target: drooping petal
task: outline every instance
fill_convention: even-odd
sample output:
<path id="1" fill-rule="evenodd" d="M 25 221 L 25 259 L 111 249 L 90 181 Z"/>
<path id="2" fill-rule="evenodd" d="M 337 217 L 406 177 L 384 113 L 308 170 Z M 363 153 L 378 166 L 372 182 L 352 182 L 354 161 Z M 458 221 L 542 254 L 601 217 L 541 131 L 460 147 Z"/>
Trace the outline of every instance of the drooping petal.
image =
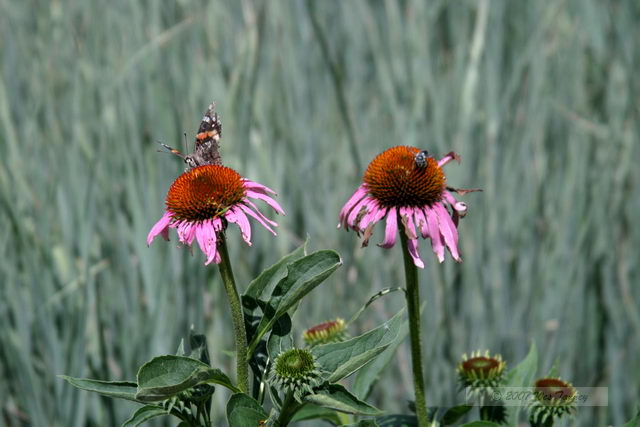
<path id="1" fill-rule="evenodd" d="M 285 215 L 284 211 L 281 207 L 274 199 L 267 195 L 257 191 L 246 189 L 246 195 L 253 198 L 262 200 L 275 210 L 278 214 Z"/>
<path id="2" fill-rule="evenodd" d="M 444 201 L 452 205 L 455 205 L 457 201 L 450 191 L 444 190 L 442 196 Z"/>
<path id="3" fill-rule="evenodd" d="M 393 207 L 389 209 L 386 219 L 385 237 L 382 243 L 379 244 L 380 247 L 386 248 L 390 248 L 394 246 L 396 240 L 396 236 L 398 231 L 397 218 L 397 207 Z"/>
<path id="4" fill-rule="evenodd" d="M 419 253 L 418 242 L 417 238 L 415 239 L 408 239 L 407 241 L 407 245 L 408 251 L 410 255 L 411 256 L 415 266 L 419 268 L 424 268 L 424 264 L 420 257 Z"/>
<path id="5" fill-rule="evenodd" d="M 179 237 L 179 241 L 187 245 L 191 245 L 195 237 L 195 225 L 197 224 L 189 221 L 181 221 L 177 226 L 177 230 Z"/>
<path id="6" fill-rule="evenodd" d="M 467 211 L 467 207 L 466 203 L 462 202 L 457 202 L 453 207 L 460 216 L 463 217 L 465 216 Z"/>
<path id="7" fill-rule="evenodd" d="M 362 219 L 359 225 L 360 229 L 366 229 L 370 224 L 374 224 L 380 221 L 385 216 L 387 209 L 379 206 L 379 205 L 376 201 L 372 199 L 370 203 L 367 205 L 368 211 L 366 215 Z"/>
<path id="8" fill-rule="evenodd" d="M 437 214 L 431 207 L 426 207 L 424 210 L 427 221 L 429 231 L 429 235 L 431 239 L 432 245 L 433 250 L 437 257 L 441 264 L 445 259 L 444 254 L 445 249 L 442 241 L 442 237 L 440 233 L 437 216 Z"/>
<path id="9" fill-rule="evenodd" d="M 210 222 L 213 228 L 214 233 L 216 233 L 223 230 L 224 225 L 223 224 L 222 220 L 218 217 L 211 219 Z"/>
<path id="10" fill-rule="evenodd" d="M 408 207 L 400 207 L 400 215 L 402 220 L 405 225 L 405 230 L 406 234 L 409 239 L 418 239 L 415 231 L 415 226 L 413 218 L 414 216 L 414 208 Z"/>
<path id="11" fill-rule="evenodd" d="M 345 220 L 347 216 L 353 208 L 362 198 L 366 196 L 367 192 L 366 188 L 362 184 L 354 193 L 343 207 L 340 213 L 339 217 L 339 221 L 338 228 L 342 226 L 347 226 Z"/>
<path id="12" fill-rule="evenodd" d="M 243 183 L 245 188 L 264 193 L 265 194 L 269 193 L 274 195 L 277 194 L 277 193 L 268 187 L 265 186 L 256 182 L 244 178 Z"/>
<path id="13" fill-rule="evenodd" d="M 257 214 L 247 206 L 243 204 L 238 204 L 238 205 L 243 212 L 252 217 L 255 219 L 274 235 L 276 235 L 275 231 Z"/>
<path id="14" fill-rule="evenodd" d="M 371 197 L 365 197 L 353 207 L 346 220 L 347 227 L 351 228 L 356 231 L 360 231 L 358 224 L 367 212 L 367 207 L 371 201 Z"/>
<path id="15" fill-rule="evenodd" d="M 250 246 L 252 245 L 251 240 L 251 228 L 248 219 L 242 210 L 235 206 L 229 209 L 225 214 L 225 218 L 231 223 L 236 223 L 240 229 L 242 237 L 246 243 Z"/>
<path id="16" fill-rule="evenodd" d="M 456 160 L 459 164 L 461 160 L 459 155 L 452 151 L 451 151 L 438 161 L 438 166 L 441 167 L 443 166 L 452 160 Z"/>
<path id="17" fill-rule="evenodd" d="M 249 207 L 265 222 L 269 224 L 274 227 L 278 225 L 276 222 L 271 220 L 265 216 L 251 200 L 245 198 L 241 204 L 244 204 Z"/>
<path id="18" fill-rule="evenodd" d="M 206 255 L 207 259 L 204 264 L 207 265 L 213 260 L 217 249 L 216 240 L 216 235 L 213 226 L 210 221 L 203 221 L 202 223 L 198 224 L 194 227 L 195 229 L 196 239 L 203 253 Z"/>
<path id="19" fill-rule="evenodd" d="M 449 213 L 440 203 L 436 203 L 433 208 L 437 215 L 439 227 L 439 229 L 452 256 L 457 261 L 461 261 L 457 245 L 458 241 L 458 233 Z"/>
<path id="20" fill-rule="evenodd" d="M 428 231 L 428 227 L 426 218 L 424 214 L 423 210 L 418 208 L 419 209 L 414 209 L 414 214 L 416 226 L 420 228 L 421 234 L 423 238 L 427 238 L 429 234 Z"/>
<path id="21" fill-rule="evenodd" d="M 152 228 L 149 233 L 147 237 L 147 241 L 148 247 L 157 235 L 161 234 L 164 239 L 168 241 L 168 229 L 171 222 L 172 216 L 171 212 L 165 212 L 161 218 Z"/>
<path id="22" fill-rule="evenodd" d="M 223 229 L 223 224 L 221 218 L 215 218 L 207 221 L 206 220 L 207 226 L 205 229 L 208 245 L 206 254 L 207 258 L 205 265 L 209 265 L 212 261 L 219 265 L 221 261 L 220 255 L 217 247 L 217 243 L 218 237 L 217 233 Z"/>

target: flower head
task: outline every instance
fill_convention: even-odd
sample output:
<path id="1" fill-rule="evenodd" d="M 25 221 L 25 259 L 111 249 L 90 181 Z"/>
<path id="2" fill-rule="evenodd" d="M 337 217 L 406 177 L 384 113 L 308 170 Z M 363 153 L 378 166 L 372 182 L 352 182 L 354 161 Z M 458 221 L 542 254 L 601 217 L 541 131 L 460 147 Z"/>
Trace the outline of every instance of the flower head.
<path id="1" fill-rule="evenodd" d="M 477 351 L 471 353 L 470 357 L 464 354 L 461 361 L 457 367 L 459 381 L 462 387 L 481 388 L 493 388 L 499 386 L 503 379 L 503 376 L 506 365 L 501 356 L 498 354 L 491 357 L 489 351 L 484 353 Z"/>
<path id="2" fill-rule="evenodd" d="M 190 169 L 178 177 L 171 186 L 166 197 L 166 212 L 149 232 L 147 239 L 148 246 L 159 233 L 167 241 L 169 228 L 176 228 L 181 243 L 191 245 L 195 238 L 207 258 L 205 265 L 212 262 L 220 263 L 221 259 L 217 247 L 219 233 L 223 232 L 229 223 L 237 224 L 246 243 L 251 245 L 251 229 L 248 217 L 252 217 L 275 235 L 273 228 L 278 225 L 264 216 L 249 198 L 263 200 L 279 214 L 284 214 L 283 210 L 269 194 L 275 194 L 272 190 L 260 184 L 243 178 L 235 170 L 219 165 L 204 165 Z"/>
<path id="3" fill-rule="evenodd" d="M 427 152 L 414 147 L 404 146 L 395 146 L 381 153 L 370 163 L 363 177 L 363 182 L 344 206 L 340 214 L 340 223 L 338 227 L 343 226 L 364 234 L 363 246 L 367 245 L 375 224 L 386 218 L 385 238 L 379 246 L 389 248 L 394 246 L 400 222 L 407 238 L 408 250 L 416 267 L 425 268 L 418 251 L 418 232 L 424 238 L 431 238 L 432 247 L 440 262 L 444 261 L 445 246 L 456 261 L 461 261 L 458 246 L 458 236 L 457 227 L 458 219 L 466 214 L 466 204 L 455 199 L 451 192 L 456 190 L 446 187 L 446 178 L 441 167 L 453 159 L 459 161 L 459 157 L 453 151 L 438 161 L 428 156 Z M 475 190 L 460 190 L 461 193 Z"/>
<path id="4" fill-rule="evenodd" d="M 312 347 L 316 345 L 344 341 L 347 335 L 346 332 L 346 325 L 343 319 L 337 317 L 337 319 L 321 323 L 306 330 L 303 334 L 303 338 L 307 345 Z"/>
<path id="5" fill-rule="evenodd" d="M 313 388 L 321 384 L 321 378 L 319 368 L 317 363 L 312 353 L 306 349 L 299 349 L 293 348 L 280 353 L 275 359 L 269 377 L 270 382 L 278 386 L 292 392 L 296 400 L 301 401 L 304 395 L 312 392 Z"/>
<path id="6" fill-rule="evenodd" d="M 535 381 L 535 399 L 530 406 L 530 419 L 533 423 L 544 424 L 548 418 L 558 418 L 564 415 L 575 411 L 575 403 L 577 396 L 577 390 L 569 383 L 564 381 L 559 378 L 542 378 Z"/>

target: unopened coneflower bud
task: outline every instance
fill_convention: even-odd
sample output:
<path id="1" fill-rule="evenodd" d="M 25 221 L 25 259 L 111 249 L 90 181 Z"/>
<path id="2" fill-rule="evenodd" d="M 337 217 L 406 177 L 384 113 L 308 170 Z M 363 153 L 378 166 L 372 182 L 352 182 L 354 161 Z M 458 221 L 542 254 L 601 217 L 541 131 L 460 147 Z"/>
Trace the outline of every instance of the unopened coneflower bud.
<path id="1" fill-rule="evenodd" d="M 533 425 L 544 425 L 548 420 L 562 417 L 563 415 L 575 412 L 575 403 L 577 396 L 577 390 L 569 383 L 564 381 L 559 378 L 549 378 L 538 379 L 535 383 L 535 398 L 530 405 L 530 420 Z"/>
<path id="2" fill-rule="evenodd" d="M 488 350 L 483 354 L 479 351 L 471 353 L 470 357 L 464 354 L 461 362 L 457 365 L 458 378 L 462 388 L 469 387 L 473 389 L 478 388 L 494 388 L 499 386 L 503 380 L 506 364 L 499 354 L 491 357 Z"/>
<path id="3" fill-rule="evenodd" d="M 303 334 L 303 338 L 306 344 L 311 347 L 322 344 L 344 341 L 347 336 L 346 329 L 346 325 L 343 319 L 337 317 L 337 319 L 321 323 L 306 330 Z"/>
<path id="4" fill-rule="evenodd" d="M 268 380 L 279 388 L 292 393 L 295 399 L 300 402 L 305 395 L 312 392 L 313 388 L 317 386 L 321 383 L 321 378 L 319 368 L 312 353 L 308 350 L 304 349 L 289 349 L 279 354 L 274 361 Z"/>

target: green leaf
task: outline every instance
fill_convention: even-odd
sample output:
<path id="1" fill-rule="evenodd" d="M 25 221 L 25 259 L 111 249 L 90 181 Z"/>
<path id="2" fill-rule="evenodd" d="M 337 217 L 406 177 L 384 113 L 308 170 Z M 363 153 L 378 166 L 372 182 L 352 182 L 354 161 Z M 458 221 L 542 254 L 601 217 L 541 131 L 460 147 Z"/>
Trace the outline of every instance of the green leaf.
<path id="1" fill-rule="evenodd" d="M 292 418 L 290 422 L 305 421 L 303 420 L 321 419 L 329 422 L 335 425 L 340 425 L 341 421 L 339 416 L 334 410 L 325 408 L 315 405 L 311 403 L 306 403 L 298 410 Z"/>
<path id="2" fill-rule="evenodd" d="M 330 382 L 335 382 L 349 375 L 370 361 L 386 349 L 396 338 L 399 332 L 400 327 L 403 323 L 403 314 L 404 310 L 400 310 L 393 318 L 376 328 L 362 335 L 343 342 L 320 345 L 311 349 L 323 371 L 328 372 L 326 380 Z"/>
<path id="3" fill-rule="evenodd" d="M 176 352 L 176 355 L 179 356 L 185 356 L 184 343 L 184 339 L 181 339 L 180 342 L 179 346 Z"/>
<path id="4" fill-rule="evenodd" d="M 59 375 L 58 377 L 64 379 L 72 385 L 80 389 L 98 393 L 102 395 L 114 398 L 119 398 L 137 402 L 141 402 L 136 398 L 137 384 L 133 382 L 109 381 L 104 381 L 89 379 L 76 378 L 63 375 Z"/>
<path id="5" fill-rule="evenodd" d="M 258 402 L 246 394 L 240 393 L 232 395 L 227 404 L 227 418 L 229 427 L 239 427 L 258 426 L 260 421 L 267 419 L 268 415 Z"/>
<path id="6" fill-rule="evenodd" d="M 500 427 L 500 425 L 496 423 L 488 421 L 472 421 L 474 422 L 467 423 L 460 426 L 461 427 Z"/>
<path id="7" fill-rule="evenodd" d="M 190 329 L 189 336 L 189 345 L 191 350 L 190 354 L 190 358 L 198 360 L 210 366 L 210 358 L 207 344 L 206 335 L 202 334 L 196 334 Z"/>
<path id="8" fill-rule="evenodd" d="M 451 425 L 458 421 L 462 417 L 470 411 L 473 407 L 469 405 L 458 405 L 460 406 L 455 406 L 448 409 L 444 414 L 441 420 L 442 425 L 446 426 L 447 425 Z"/>
<path id="9" fill-rule="evenodd" d="M 622 427 L 636 427 L 640 426 L 640 411 L 635 417 L 628 422 L 621 426 Z"/>
<path id="10" fill-rule="evenodd" d="M 152 405 L 145 405 L 137 410 L 128 420 L 123 423 L 121 427 L 135 427 L 151 419 L 159 416 L 168 415 L 168 411 L 161 407 Z"/>
<path id="11" fill-rule="evenodd" d="M 206 364 L 197 360 L 185 357 L 168 355 L 157 357 L 144 364 L 138 372 L 138 390 L 135 397 L 141 401 L 147 402 L 164 400 L 199 384 L 206 383 L 220 384 L 235 392 L 239 391 L 222 371 L 212 368 Z"/>
<path id="12" fill-rule="evenodd" d="M 265 290 L 273 288 L 286 274 L 288 265 L 293 262 L 299 259 L 306 254 L 306 250 L 308 239 L 302 245 L 265 270 L 250 283 L 244 295 L 245 296 L 255 299 L 259 299 Z"/>
<path id="13" fill-rule="evenodd" d="M 393 358 L 397 349 L 405 339 L 408 334 L 408 323 L 405 319 L 401 325 L 398 333 L 394 340 L 389 345 L 380 355 L 357 372 L 352 389 L 355 395 L 362 399 L 366 399 L 376 381 L 378 380 L 381 373 Z"/>
<path id="14" fill-rule="evenodd" d="M 514 368 L 507 374 L 507 386 L 512 387 L 527 387 L 532 385 L 537 371 L 538 359 L 537 349 L 533 341 L 528 355 Z"/>
<path id="15" fill-rule="evenodd" d="M 378 409 L 360 400 L 355 396 L 346 390 L 343 386 L 336 384 L 330 384 L 318 390 L 313 394 L 305 396 L 304 400 L 316 405 L 346 413 L 358 415 L 367 415 L 371 416 L 380 415 L 382 412 Z"/>
<path id="16" fill-rule="evenodd" d="M 265 308 L 265 312 L 249 345 L 249 356 L 253 352 L 260 340 L 271 328 L 277 319 L 285 313 L 312 290 L 322 282 L 343 263 L 336 251 L 326 250 L 315 252 L 287 265 L 287 275 L 279 281 L 275 287 Z"/>
<path id="17" fill-rule="evenodd" d="M 376 421 L 380 427 L 418 427 L 418 422 L 416 415 L 392 414 L 376 418 Z"/>
<path id="18" fill-rule="evenodd" d="M 289 335 L 292 328 L 292 324 L 290 316 L 287 314 L 283 314 L 275 323 L 270 333 L 267 345 L 267 349 L 269 357 L 274 360 L 276 356 L 285 350 L 289 349 L 292 345 L 292 341 Z"/>
<path id="19" fill-rule="evenodd" d="M 514 368 L 510 371 L 508 373 L 506 377 L 506 386 L 511 387 L 528 387 L 532 385 L 535 379 L 538 363 L 538 356 L 535 342 L 532 342 L 528 355 Z M 509 406 L 507 408 L 509 425 L 516 425 L 521 407 L 519 406 Z"/>

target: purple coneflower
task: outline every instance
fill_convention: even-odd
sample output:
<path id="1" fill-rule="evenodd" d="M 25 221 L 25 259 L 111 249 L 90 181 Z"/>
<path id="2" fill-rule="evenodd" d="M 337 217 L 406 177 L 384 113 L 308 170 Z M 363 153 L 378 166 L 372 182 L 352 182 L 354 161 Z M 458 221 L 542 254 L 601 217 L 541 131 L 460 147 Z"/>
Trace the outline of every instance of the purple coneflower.
<path id="1" fill-rule="evenodd" d="M 277 224 L 263 215 L 249 198 L 263 200 L 279 214 L 285 213 L 271 195 L 276 193 L 265 186 L 243 178 L 233 169 L 219 165 L 202 165 L 189 170 L 177 178 L 171 186 L 166 197 L 166 212 L 150 231 L 147 238 L 148 246 L 159 233 L 167 241 L 169 228 L 176 228 L 181 243 L 191 245 L 195 238 L 207 258 L 205 264 L 222 262 L 218 248 L 219 234 L 224 230 L 229 222 L 237 224 L 246 243 L 251 245 L 251 228 L 248 217 L 252 217 L 272 233 L 276 234 L 273 229 Z"/>
<path id="2" fill-rule="evenodd" d="M 466 214 L 467 207 L 465 203 L 457 201 L 445 185 L 446 179 L 441 167 L 453 159 L 459 161 L 459 157 L 452 151 L 438 161 L 428 156 L 426 152 L 414 147 L 404 146 L 395 146 L 381 153 L 370 163 L 364 175 L 363 182 L 341 210 L 339 227 L 343 226 L 364 234 L 363 246 L 367 245 L 375 224 L 386 218 L 386 225 L 384 241 L 378 245 L 384 248 L 394 247 L 399 226 L 398 221 L 402 223 L 407 240 L 407 248 L 415 265 L 420 268 L 425 268 L 418 251 L 418 232 L 424 238 L 430 238 L 433 250 L 440 262 L 444 261 L 446 246 L 456 261 L 461 261 L 458 245 L 458 236 L 457 227 L 458 219 Z"/>
<path id="3" fill-rule="evenodd" d="M 465 204 L 456 200 L 450 191 L 462 193 L 475 190 L 456 190 L 445 185 L 446 179 L 441 167 L 453 159 L 460 161 L 457 155 L 451 152 L 437 162 L 425 152 L 410 146 L 397 146 L 388 149 L 377 156 L 368 166 L 363 178 L 363 182 L 341 210 L 339 226 L 364 234 L 363 246 L 367 245 L 376 223 L 386 218 L 385 238 L 380 246 L 387 248 L 394 246 L 399 229 L 402 245 L 406 284 L 405 295 L 407 306 L 416 412 L 419 427 L 430 425 L 426 402 L 424 378 L 422 367 L 423 360 L 421 348 L 420 315 L 420 300 L 417 268 L 425 268 L 418 249 L 418 233 L 432 241 L 432 247 L 440 262 L 444 261 L 445 246 L 456 261 L 461 261 L 458 246 L 457 222 L 459 218 L 465 215 L 467 208 Z"/>

